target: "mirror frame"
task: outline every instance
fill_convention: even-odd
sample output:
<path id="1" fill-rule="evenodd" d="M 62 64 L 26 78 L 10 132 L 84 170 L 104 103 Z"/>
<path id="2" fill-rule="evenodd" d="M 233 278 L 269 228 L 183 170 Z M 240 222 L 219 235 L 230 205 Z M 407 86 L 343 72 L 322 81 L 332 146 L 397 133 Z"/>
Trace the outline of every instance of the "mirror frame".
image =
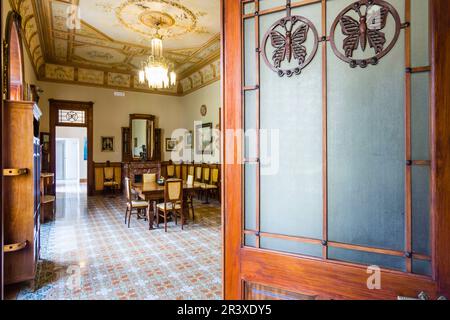
<path id="1" fill-rule="evenodd" d="M 5 42 L 3 48 L 4 52 L 3 71 L 4 80 L 3 85 L 3 95 L 7 100 L 11 100 L 11 92 L 10 88 L 11 82 L 11 70 L 10 66 L 11 60 L 11 39 L 13 28 L 15 29 L 17 34 L 19 44 L 19 50 L 21 70 L 21 78 L 22 82 L 20 90 L 20 95 L 19 100 L 24 100 L 25 82 L 24 57 L 22 29 L 21 27 L 22 23 L 22 18 L 18 12 L 14 11 L 10 11 L 6 19 L 5 29 Z"/>
<path id="2" fill-rule="evenodd" d="M 154 115 L 144 114 L 130 114 L 130 124 L 129 129 L 130 127 L 129 140 L 129 145 L 131 157 L 131 160 L 135 162 L 141 162 L 142 160 L 141 159 L 134 156 L 133 151 L 133 120 L 148 120 L 153 122 L 153 126 L 152 139 L 148 137 L 147 138 L 147 161 L 155 161 L 156 159 L 156 139 L 155 134 L 156 124 L 155 122 L 156 118 Z M 150 154 L 151 150 L 152 149 L 148 148 L 149 145 L 153 145 L 153 155 Z"/>

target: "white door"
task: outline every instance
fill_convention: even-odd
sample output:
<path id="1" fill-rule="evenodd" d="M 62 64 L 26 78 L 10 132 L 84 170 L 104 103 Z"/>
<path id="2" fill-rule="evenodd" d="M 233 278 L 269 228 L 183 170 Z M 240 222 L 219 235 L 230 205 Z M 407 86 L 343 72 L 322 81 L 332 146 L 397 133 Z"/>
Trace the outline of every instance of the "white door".
<path id="1" fill-rule="evenodd" d="M 64 167 L 65 171 L 65 180 L 75 180 L 79 181 L 79 159 L 78 155 L 79 145 L 78 140 L 68 139 L 65 142 L 65 163 Z"/>
<path id="2" fill-rule="evenodd" d="M 56 145 L 56 179 L 59 180 L 65 180 L 65 141 L 63 140 L 57 140 Z"/>

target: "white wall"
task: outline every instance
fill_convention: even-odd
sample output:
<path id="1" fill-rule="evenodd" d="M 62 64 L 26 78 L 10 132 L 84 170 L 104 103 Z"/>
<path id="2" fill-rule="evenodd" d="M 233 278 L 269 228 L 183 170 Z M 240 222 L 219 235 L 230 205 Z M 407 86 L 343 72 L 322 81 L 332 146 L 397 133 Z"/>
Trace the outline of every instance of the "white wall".
<path id="1" fill-rule="evenodd" d="M 49 131 L 49 99 L 73 100 L 78 101 L 94 101 L 94 162 L 120 162 L 122 154 L 121 127 L 129 127 L 129 115 L 134 113 L 151 114 L 156 116 L 157 120 L 156 127 L 163 129 L 163 160 L 170 160 L 170 153 L 165 152 L 165 139 L 171 137 L 173 131 L 180 128 L 184 128 L 194 131 L 194 121 L 201 121 L 205 123 L 212 122 L 214 129 L 219 122 L 219 107 L 221 103 L 220 92 L 220 82 L 216 82 L 190 94 L 182 97 L 167 96 L 135 92 L 126 92 L 125 97 L 115 97 L 112 89 L 45 82 L 39 82 L 39 87 L 45 91 L 41 96 L 40 107 L 44 113 L 41 123 L 41 131 Z M 106 153 L 101 152 L 101 136 L 115 136 L 115 151 Z M 208 113 L 206 117 L 201 117 L 200 108 L 204 103 L 208 108 Z M 220 158 L 217 154 L 215 162 Z"/>
<path id="2" fill-rule="evenodd" d="M 173 130 L 179 128 L 183 125 L 184 111 L 179 97 L 149 94 L 136 92 L 126 92 L 126 97 L 114 97 L 114 90 L 95 87 L 72 85 L 44 82 L 39 82 L 39 87 L 45 91 L 41 96 L 40 106 L 44 113 L 41 124 L 42 131 L 49 131 L 49 99 L 73 100 L 78 101 L 90 101 L 94 102 L 94 162 L 120 162 L 122 159 L 121 148 L 121 128 L 130 126 L 129 115 L 135 113 L 155 115 L 157 119 L 156 128 L 163 128 L 163 134 L 169 138 Z M 115 152 L 101 152 L 101 136 L 111 136 L 115 137 Z M 165 159 L 169 159 L 170 153 L 163 153 Z"/>
<path id="3" fill-rule="evenodd" d="M 87 161 L 84 160 L 84 142 L 87 137 L 87 128 L 67 127 L 56 127 L 56 138 L 77 139 L 79 143 L 79 167 L 80 179 L 87 179 Z"/>

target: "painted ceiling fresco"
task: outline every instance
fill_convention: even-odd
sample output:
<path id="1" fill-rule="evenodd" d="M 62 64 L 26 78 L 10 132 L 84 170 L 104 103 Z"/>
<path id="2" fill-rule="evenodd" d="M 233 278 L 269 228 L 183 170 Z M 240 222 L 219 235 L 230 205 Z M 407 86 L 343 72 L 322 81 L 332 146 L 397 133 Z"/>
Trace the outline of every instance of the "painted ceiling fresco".
<path id="1" fill-rule="evenodd" d="M 178 88 L 157 91 L 167 94 L 185 94 L 219 79 L 220 75 L 220 0 L 37 0 L 10 0 L 12 7 L 22 15 L 25 41 L 40 80 L 66 82 L 153 92 L 137 81 L 137 73 L 142 61 L 151 53 L 150 42 L 158 27 L 164 42 L 164 55 L 174 63 L 179 79 Z"/>

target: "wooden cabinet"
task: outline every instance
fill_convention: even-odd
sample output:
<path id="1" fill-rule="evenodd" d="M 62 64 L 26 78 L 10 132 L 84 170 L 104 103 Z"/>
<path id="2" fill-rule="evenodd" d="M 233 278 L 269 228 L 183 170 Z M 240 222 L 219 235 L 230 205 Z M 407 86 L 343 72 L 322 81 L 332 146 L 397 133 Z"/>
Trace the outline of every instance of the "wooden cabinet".
<path id="1" fill-rule="evenodd" d="M 39 131 L 39 120 L 42 113 L 34 102 L 6 101 L 4 111 L 4 137 L 3 141 L 4 183 L 4 226 L 5 260 L 4 267 L 5 285 L 30 280 L 34 280 L 40 245 L 40 171 L 41 167 Z"/>

